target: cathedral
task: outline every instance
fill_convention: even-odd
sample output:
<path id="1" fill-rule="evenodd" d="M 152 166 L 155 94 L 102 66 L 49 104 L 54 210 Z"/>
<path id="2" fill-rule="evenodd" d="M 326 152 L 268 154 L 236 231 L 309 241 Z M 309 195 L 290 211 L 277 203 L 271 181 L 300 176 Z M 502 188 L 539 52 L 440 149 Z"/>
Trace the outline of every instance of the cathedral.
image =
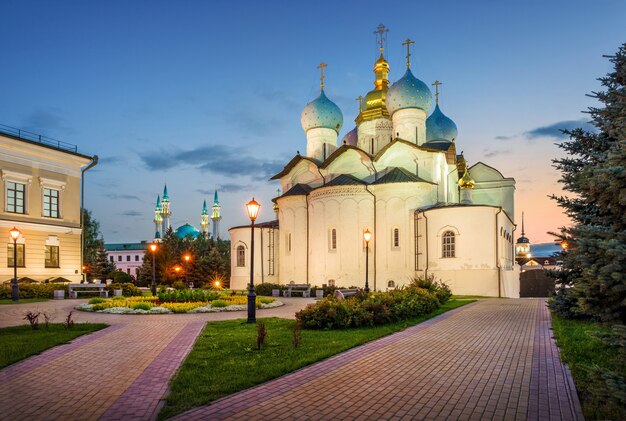
<path id="1" fill-rule="evenodd" d="M 359 112 L 353 128 L 339 141 L 338 136 L 344 122 L 341 109 L 325 94 L 325 63 L 320 63 L 321 79 L 319 96 L 305 106 L 301 114 L 301 123 L 306 139 L 306 155 L 296 154 L 272 180 L 278 180 L 282 193 L 274 199 L 275 220 L 255 225 L 255 256 L 250 256 L 250 226 L 233 227 L 229 230 L 231 241 L 231 289 L 245 289 L 250 279 L 250 259 L 254 257 L 254 282 L 289 283 L 363 288 L 368 279 L 370 289 L 382 291 L 402 286 L 415 277 L 433 276 L 449 285 L 454 294 L 511 297 L 519 297 L 519 269 L 515 264 L 514 241 L 514 202 L 515 180 L 483 162 L 469 164 L 462 152 L 458 152 L 458 130 L 453 120 L 444 114 L 439 95 L 440 81 L 433 82 L 434 98 L 429 86 L 413 74 L 410 61 L 412 40 L 402 43 L 407 48 L 406 68 L 402 77 L 390 85 L 390 65 L 384 54 L 385 28 L 381 25 L 376 32 L 380 54 L 374 65 L 374 88 L 359 98 Z"/>
<path id="2" fill-rule="evenodd" d="M 179 238 L 185 238 L 189 237 L 196 238 L 201 234 L 209 234 L 209 218 L 213 223 L 211 238 L 215 239 L 219 239 L 219 223 L 221 219 L 221 206 L 219 203 L 217 190 L 214 194 L 214 201 L 212 207 L 212 212 L 210 218 L 207 207 L 206 200 L 204 201 L 200 217 L 200 230 L 187 223 L 173 230 Z M 155 216 L 153 221 L 155 225 L 155 232 L 154 241 L 159 242 L 167 231 L 171 226 L 171 205 L 166 184 L 165 184 L 162 196 L 158 195 L 154 212 Z"/>

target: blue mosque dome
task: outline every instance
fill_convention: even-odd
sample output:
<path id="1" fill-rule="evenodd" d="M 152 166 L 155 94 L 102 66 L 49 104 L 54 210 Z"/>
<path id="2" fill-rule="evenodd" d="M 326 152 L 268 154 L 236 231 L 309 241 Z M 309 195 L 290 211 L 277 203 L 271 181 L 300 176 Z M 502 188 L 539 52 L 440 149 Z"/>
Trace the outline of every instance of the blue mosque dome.
<path id="1" fill-rule="evenodd" d="M 427 141 L 439 141 L 443 140 L 451 142 L 455 141 L 458 135 L 458 132 L 456 124 L 442 112 L 437 104 L 434 111 L 426 120 L 426 135 Z"/>
<path id="2" fill-rule="evenodd" d="M 184 224 L 176 229 L 175 233 L 178 237 L 182 239 L 186 238 L 190 236 L 195 239 L 199 236 L 200 232 L 199 230 L 188 224 Z"/>
<path id="3" fill-rule="evenodd" d="M 357 146 L 358 138 L 357 126 L 356 128 L 355 126 L 352 130 L 347 133 L 346 134 L 343 138 L 340 147 L 344 144 L 352 146 Z"/>
<path id="4" fill-rule="evenodd" d="M 415 108 L 423 110 L 428 113 L 432 104 L 432 95 L 428 86 L 422 81 L 415 77 L 408 68 L 405 75 L 391 86 L 387 92 L 386 101 L 387 109 L 391 115 L 400 109 Z"/>
<path id="5" fill-rule="evenodd" d="M 337 105 L 327 98 L 323 90 L 322 89 L 320 96 L 306 105 L 301 115 L 301 124 L 305 132 L 314 128 L 328 128 L 339 132 L 343 124 L 343 116 L 341 111 Z"/>

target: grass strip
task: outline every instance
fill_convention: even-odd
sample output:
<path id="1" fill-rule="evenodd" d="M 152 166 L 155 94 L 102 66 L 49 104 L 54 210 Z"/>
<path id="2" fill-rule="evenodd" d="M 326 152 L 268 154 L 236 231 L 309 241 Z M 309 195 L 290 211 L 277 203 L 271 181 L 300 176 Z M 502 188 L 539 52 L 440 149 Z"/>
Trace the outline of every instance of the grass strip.
<path id="1" fill-rule="evenodd" d="M 626 378 L 626 365 L 617 348 L 611 348 L 591 334 L 606 334 L 611 332 L 610 325 L 581 320 L 572 320 L 563 318 L 553 313 L 552 318 L 552 328 L 563 359 L 568 365 L 571 371 L 579 396 L 585 419 L 605 419 L 622 420 L 626 419 L 626 408 L 620 406 L 616 403 L 604 398 L 608 393 L 609 397 L 613 392 L 607 389 L 606 382 L 599 379 L 590 372 L 587 368 L 599 368 L 618 373 L 622 378 Z"/>
<path id="2" fill-rule="evenodd" d="M 15 326 L 0 328 L 0 369 L 28 357 L 42 352 L 55 346 L 69 342 L 77 337 L 102 329 L 109 325 L 104 324 L 82 323 L 77 323 L 70 329 L 66 329 L 63 324 L 49 324 L 48 329 L 41 324 L 38 330 L 34 330 L 28 325 Z"/>
<path id="3" fill-rule="evenodd" d="M 49 301 L 49 299 L 45 298 L 21 298 L 17 303 L 12 301 L 11 299 L 0 299 L 0 305 L 5 304 L 20 304 L 29 303 L 42 302 Z"/>
<path id="4" fill-rule="evenodd" d="M 359 345 L 402 330 L 453 309 L 468 304 L 471 300 L 451 300 L 432 313 L 417 318 L 382 326 L 335 330 L 302 330 L 300 347 L 294 348 L 292 341 L 292 331 L 296 320 L 273 318 L 262 319 L 266 326 L 267 332 L 266 344 L 260 351 L 256 351 L 256 325 L 248 325 L 242 320 L 233 320 L 208 323 L 198 338 L 192 350 L 171 382 L 169 394 L 158 418 L 162 420 L 198 406 L 205 405 L 219 398 L 259 384 L 286 374 Z"/>

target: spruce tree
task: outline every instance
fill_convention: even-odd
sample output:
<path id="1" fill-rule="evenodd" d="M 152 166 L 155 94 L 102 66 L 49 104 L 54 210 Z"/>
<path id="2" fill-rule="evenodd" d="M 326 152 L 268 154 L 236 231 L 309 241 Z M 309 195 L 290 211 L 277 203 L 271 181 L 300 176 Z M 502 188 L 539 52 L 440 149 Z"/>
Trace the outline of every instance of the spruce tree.
<path id="1" fill-rule="evenodd" d="M 89 275 L 90 275 L 90 279 L 96 279 L 105 280 L 108 275 L 116 270 L 115 263 L 111 262 L 108 257 L 104 245 L 104 241 L 105 240 L 101 239 L 97 242 L 98 246 L 96 253 L 96 260 L 92 264 Z"/>
<path id="2" fill-rule="evenodd" d="M 562 174 L 560 181 L 566 191 L 573 193 L 574 197 L 562 196 L 553 198 L 573 221 L 573 226 L 562 230 L 560 237 L 568 243 L 569 247 L 563 254 L 563 268 L 557 276 L 562 284 L 573 284 L 572 292 L 583 312 L 605 321 L 626 323 L 626 92 L 626 43 L 609 60 L 614 64 L 614 71 L 599 79 L 605 90 L 590 95 L 601 103 L 601 107 L 588 109 L 593 123 L 598 131 L 594 133 L 578 129 L 565 132 L 570 136 L 569 140 L 558 145 L 570 155 L 553 161 Z"/>

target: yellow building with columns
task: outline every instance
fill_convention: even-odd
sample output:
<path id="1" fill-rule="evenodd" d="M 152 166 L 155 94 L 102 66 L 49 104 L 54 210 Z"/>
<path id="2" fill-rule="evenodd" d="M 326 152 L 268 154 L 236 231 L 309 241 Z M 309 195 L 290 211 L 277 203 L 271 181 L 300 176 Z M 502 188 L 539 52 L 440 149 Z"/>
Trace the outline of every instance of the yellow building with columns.
<path id="1" fill-rule="evenodd" d="M 82 281 L 81 195 L 85 171 L 97 164 L 97 156 L 92 157 L 79 153 L 76 146 L 28 132 L 0 125 L 0 184 L 2 191 L 0 198 L 0 282 L 7 282 L 13 278 L 14 262 L 14 245 L 9 233 L 14 226 L 22 232 L 17 241 L 17 263 L 18 279 L 28 278 L 39 282 L 58 280 L 77 282 Z"/>

